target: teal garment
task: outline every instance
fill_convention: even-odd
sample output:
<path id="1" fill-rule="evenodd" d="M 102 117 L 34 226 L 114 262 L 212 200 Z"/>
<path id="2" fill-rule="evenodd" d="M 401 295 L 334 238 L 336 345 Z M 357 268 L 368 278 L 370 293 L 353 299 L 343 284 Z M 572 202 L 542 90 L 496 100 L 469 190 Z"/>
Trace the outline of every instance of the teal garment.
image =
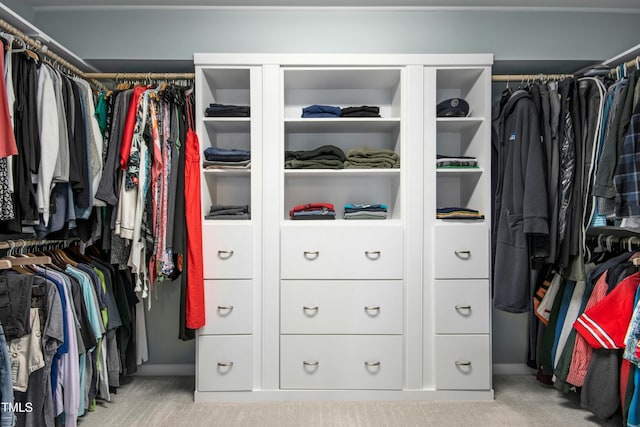
<path id="1" fill-rule="evenodd" d="M 554 343 L 552 349 L 552 360 L 555 364 L 557 350 L 558 351 L 562 352 L 562 348 L 558 348 L 560 338 L 571 299 L 575 288 L 576 282 L 571 280 L 568 280 L 563 290 L 560 307 L 558 311 L 557 320 L 555 328 L 555 332 Z"/>
<path id="2" fill-rule="evenodd" d="M 107 92 L 102 92 L 99 96 L 95 109 L 95 116 L 97 120 L 101 134 L 104 138 L 106 132 L 108 116 L 108 105 Z"/>
<path id="3" fill-rule="evenodd" d="M 634 371 L 634 379 L 635 387 L 632 399 L 629 406 L 629 410 L 627 420 L 627 426 L 632 427 L 640 427 L 640 369 L 636 366 L 632 364 L 632 368 Z"/>
<path id="4" fill-rule="evenodd" d="M 93 334 L 97 343 L 101 339 L 104 332 L 104 327 L 98 305 L 98 301 L 91 280 L 86 273 L 68 265 L 64 272 L 78 280 L 82 289 L 83 298 L 87 309 L 87 313 Z M 80 358 L 80 401 L 79 412 L 83 414 L 87 406 L 88 392 L 87 375 L 86 371 L 87 359 Z M 86 349 L 88 353 L 95 351 L 96 347 Z"/>
<path id="5" fill-rule="evenodd" d="M 96 294 L 90 279 L 85 275 L 87 274 L 71 266 L 67 266 L 65 272 L 74 277 L 80 282 L 82 288 L 85 304 L 87 308 L 87 312 L 89 319 L 96 341 L 101 338 L 105 330 L 100 311 L 98 306 L 98 302 Z M 89 351 L 92 351 L 96 348 L 94 348 Z"/>

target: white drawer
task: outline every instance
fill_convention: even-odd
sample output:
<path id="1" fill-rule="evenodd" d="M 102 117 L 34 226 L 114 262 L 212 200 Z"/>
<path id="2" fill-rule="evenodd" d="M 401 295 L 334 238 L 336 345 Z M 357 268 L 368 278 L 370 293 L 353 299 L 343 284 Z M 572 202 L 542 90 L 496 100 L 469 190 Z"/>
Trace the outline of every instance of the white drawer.
<path id="1" fill-rule="evenodd" d="M 374 336 L 328 335 L 315 336 L 301 335 L 281 335 L 281 388 L 286 389 L 403 389 L 402 345 L 402 336 Z"/>
<path id="2" fill-rule="evenodd" d="M 253 261 L 253 226 L 249 224 L 234 224 L 224 225 L 204 224 L 203 229 L 203 245 L 204 275 L 205 279 L 252 279 Z"/>
<path id="3" fill-rule="evenodd" d="M 433 245 L 435 278 L 489 278 L 489 254 L 490 248 L 488 228 L 484 225 L 474 225 L 464 224 L 459 226 L 436 226 L 434 232 L 435 239 Z"/>
<path id="4" fill-rule="evenodd" d="M 436 384 L 436 389 L 467 390 L 487 390 L 491 388 L 491 374 L 490 339 L 488 335 L 457 335 L 453 336 L 439 335 L 435 337 L 436 358 L 435 362 Z"/>
<path id="5" fill-rule="evenodd" d="M 401 279 L 403 270 L 403 239 L 401 226 L 340 226 L 336 227 L 324 226 L 311 226 L 307 227 L 295 226 L 282 228 L 281 241 L 281 278 L 286 279 Z"/>
<path id="6" fill-rule="evenodd" d="M 205 280 L 206 325 L 198 331 L 202 334 L 251 334 L 253 329 L 253 296 L 252 281 L 248 280 Z"/>
<path id="7" fill-rule="evenodd" d="M 401 281 L 390 282 L 334 281 L 330 282 L 304 281 L 282 281 L 281 286 L 281 334 L 402 334 L 403 288 Z"/>
<path id="8" fill-rule="evenodd" d="M 244 336 L 198 336 L 197 354 L 198 358 L 197 367 L 197 391 L 232 391 L 251 390 L 253 383 L 253 362 L 252 335 Z"/>
<path id="9" fill-rule="evenodd" d="M 435 332 L 439 334 L 456 333 L 471 333 L 488 334 L 490 330 L 490 316 L 489 285 L 488 280 L 440 280 L 435 282 L 435 297 L 434 301 L 435 319 Z"/>

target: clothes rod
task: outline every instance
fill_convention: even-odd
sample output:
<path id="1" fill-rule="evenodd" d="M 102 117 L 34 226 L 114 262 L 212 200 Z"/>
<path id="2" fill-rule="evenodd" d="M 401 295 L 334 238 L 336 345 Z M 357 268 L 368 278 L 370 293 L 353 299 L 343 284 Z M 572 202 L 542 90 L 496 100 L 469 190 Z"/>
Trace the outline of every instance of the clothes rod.
<path id="1" fill-rule="evenodd" d="M 22 39 L 27 45 L 48 57 L 78 76 L 86 80 L 89 79 L 83 71 L 73 65 L 57 54 L 49 50 L 47 46 L 43 45 L 40 41 L 34 39 L 28 36 L 4 20 L 0 18 L 0 28 Z M 104 84 L 97 81 L 93 81 L 94 85 L 104 89 Z"/>
<path id="2" fill-rule="evenodd" d="M 89 78 L 100 80 L 119 80 L 136 79 L 140 80 L 144 79 L 155 80 L 191 80 L 195 79 L 195 73 L 86 73 L 85 75 Z"/>
<path id="3" fill-rule="evenodd" d="M 46 240 L 21 239 L 13 240 L 8 240 L 0 241 L 0 250 L 7 249 L 12 249 L 26 247 L 36 247 L 50 245 L 64 245 L 68 246 L 79 241 L 77 238 L 73 238 L 69 239 Z"/>
<path id="4" fill-rule="evenodd" d="M 616 74 L 619 67 L 630 68 L 634 67 L 639 70 L 640 70 L 640 56 L 636 56 L 635 58 L 631 60 L 616 66 L 611 66 L 611 70 L 610 73 L 612 74 Z"/>
<path id="5" fill-rule="evenodd" d="M 573 74 L 508 74 L 504 75 L 492 75 L 492 81 L 497 82 L 522 82 L 540 80 L 561 80 L 567 78 L 573 77 Z"/>

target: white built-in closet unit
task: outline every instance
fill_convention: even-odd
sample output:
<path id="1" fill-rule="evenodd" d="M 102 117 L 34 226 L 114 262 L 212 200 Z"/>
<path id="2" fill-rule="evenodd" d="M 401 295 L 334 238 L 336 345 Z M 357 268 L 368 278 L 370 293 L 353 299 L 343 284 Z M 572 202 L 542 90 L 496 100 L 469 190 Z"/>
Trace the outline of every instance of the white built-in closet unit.
<path id="1" fill-rule="evenodd" d="M 490 88 L 492 55 L 201 54 L 195 54 L 197 129 L 203 150 L 210 146 L 251 150 L 251 169 L 202 171 L 202 199 L 207 325 L 197 335 L 195 400 L 335 399 L 491 399 L 490 250 Z M 401 155 L 399 169 L 359 169 L 321 170 L 284 168 L 284 150 L 308 150 L 330 143 L 345 150 L 360 146 L 390 149 Z M 314 104 L 341 106 L 377 105 L 381 118 L 301 118 L 302 107 Z M 333 221 L 291 221 L 288 212 L 294 205 L 313 202 L 333 202 L 337 215 Z M 342 220 L 343 206 L 348 203 L 385 203 L 390 213 L 386 220 Z M 252 218 L 246 220 L 204 220 L 211 204 L 249 204 Z M 462 97 L 470 103 L 471 115 L 464 118 L 436 118 L 436 103 L 450 97 Z M 481 211 L 486 219 L 477 221 L 436 220 L 438 206 L 467 207 Z M 249 105 L 251 117 L 209 118 L 203 113 L 210 103 Z M 436 169 L 436 154 L 476 156 L 480 167 L 473 169 Z"/>

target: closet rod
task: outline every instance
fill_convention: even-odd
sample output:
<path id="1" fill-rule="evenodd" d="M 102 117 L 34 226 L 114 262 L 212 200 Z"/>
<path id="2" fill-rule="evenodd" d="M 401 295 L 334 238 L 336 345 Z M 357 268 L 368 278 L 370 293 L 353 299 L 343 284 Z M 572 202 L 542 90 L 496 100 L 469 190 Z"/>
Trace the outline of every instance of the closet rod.
<path id="1" fill-rule="evenodd" d="M 54 245 L 61 244 L 70 245 L 71 243 L 79 241 L 78 239 L 74 238 L 72 239 L 46 240 L 21 239 L 0 241 L 0 250 L 6 249 L 10 249 L 33 246 L 34 247 L 48 245 Z"/>
<path id="2" fill-rule="evenodd" d="M 617 70 L 618 67 L 623 66 L 627 68 L 635 67 L 640 70 L 640 56 L 636 56 L 635 58 L 622 64 L 620 64 L 616 66 L 611 66 L 611 70 L 610 73 L 612 74 L 616 74 Z"/>
<path id="3" fill-rule="evenodd" d="M 566 78 L 573 77 L 573 74 L 506 74 L 504 75 L 492 75 L 492 81 L 497 82 L 515 82 L 524 81 L 547 80 L 561 80 Z"/>
<path id="4" fill-rule="evenodd" d="M 47 46 L 42 44 L 41 42 L 28 36 L 4 20 L 0 18 L 0 28 L 20 38 L 28 45 L 37 51 L 42 53 L 51 59 L 83 79 L 88 80 L 88 78 L 85 73 L 78 68 L 67 61 L 57 54 L 49 50 Z M 91 81 L 96 86 L 105 89 L 104 85 L 97 81 Z"/>
<path id="5" fill-rule="evenodd" d="M 89 78 L 92 78 L 98 80 L 118 80 L 135 79 L 142 80 L 140 79 L 159 80 L 191 80 L 195 79 L 195 73 L 88 73 L 84 74 Z"/>

